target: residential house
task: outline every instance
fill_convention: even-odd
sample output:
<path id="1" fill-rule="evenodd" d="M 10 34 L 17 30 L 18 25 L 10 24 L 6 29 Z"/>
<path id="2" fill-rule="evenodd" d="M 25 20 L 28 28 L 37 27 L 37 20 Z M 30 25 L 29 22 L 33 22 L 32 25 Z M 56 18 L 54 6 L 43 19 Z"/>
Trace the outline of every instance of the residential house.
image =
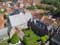
<path id="1" fill-rule="evenodd" d="M 9 17 L 10 23 L 12 27 L 17 27 L 21 30 L 22 29 L 28 28 L 27 25 L 28 20 L 31 18 L 32 18 L 32 14 L 29 12 L 24 12 L 26 13 L 20 12 L 19 14 L 11 15 L 9 15 Z"/>
<path id="2" fill-rule="evenodd" d="M 34 31 L 35 32 L 39 35 L 41 32 L 43 34 L 44 31 L 43 31 L 40 32 L 35 30 L 49 30 L 46 32 L 50 31 L 53 32 L 53 25 L 52 25 L 54 22 L 52 19 L 47 16 L 40 15 L 40 13 L 34 13 L 36 12 L 32 13 L 33 17 L 34 18 L 32 22 L 30 22 L 31 24 L 29 25 L 32 25 L 32 28 Z M 33 24 L 33 22 L 34 22 L 34 23 Z M 42 26 L 42 27 L 41 28 L 41 26 Z M 45 28 L 44 29 L 44 27 L 45 27 Z"/>

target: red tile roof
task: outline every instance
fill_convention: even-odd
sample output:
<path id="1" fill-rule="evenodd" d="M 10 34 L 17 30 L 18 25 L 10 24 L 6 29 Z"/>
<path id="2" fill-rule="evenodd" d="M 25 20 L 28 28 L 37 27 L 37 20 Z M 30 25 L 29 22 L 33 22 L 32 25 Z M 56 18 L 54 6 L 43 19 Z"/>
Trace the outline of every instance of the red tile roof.
<path id="1" fill-rule="evenodd" d="M 33 17 L 40 19 L 44 16 L 42 15 L 41 15 L 38 13 L 33 13 L 33 15 L 32 13 Z"/>
<path id="2" fill-rule="evenodd" d="M 52 24 L 53 22 L 53 20 L 48 18 L 47 16 L 42 16 L 44 17 L 43 22 L 47 24 Z"/>
<path id="3" fill-rule="evenodd" d="M 4 22 L 5 24 L 3 16 L 0 16 L 0 28 L 3 28 L 4 26 Z"/>

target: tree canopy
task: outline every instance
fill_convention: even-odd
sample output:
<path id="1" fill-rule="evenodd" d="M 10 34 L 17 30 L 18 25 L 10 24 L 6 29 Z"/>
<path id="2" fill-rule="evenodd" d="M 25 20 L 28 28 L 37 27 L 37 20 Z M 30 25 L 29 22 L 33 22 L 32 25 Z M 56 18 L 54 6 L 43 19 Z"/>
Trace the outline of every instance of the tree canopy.
<path id="1" fill-rule="evenodd" d="M 8 0 L 0 0 L 0 2 L 4 2 Z"/>
<path id="2" fill-rule="evenodd" d="M 56 6 L 60 4 L 60 0 L 41 0 L 41 2 L 49 4 L 52 4 Z"/>

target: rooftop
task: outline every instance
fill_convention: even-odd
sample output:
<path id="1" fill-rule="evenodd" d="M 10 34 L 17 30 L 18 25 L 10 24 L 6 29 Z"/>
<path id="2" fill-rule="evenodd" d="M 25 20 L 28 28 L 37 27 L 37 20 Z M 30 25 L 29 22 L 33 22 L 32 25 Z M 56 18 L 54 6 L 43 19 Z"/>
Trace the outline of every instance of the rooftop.
<path id="1" fill-rule="evenodd" d="M 47 24 L 52 24 L 53 22 L 53 20 L 48 18 L 48 16 L 43 16 L 42 19 L 43 22 Z M 44 19 L 43 20 L 43 18 L 44 18 Z"/>
<path id="2" fill-rule="evenodd" d="M 0 28 L 3 28 L 5 23 L 4 21 L 5 21 L 3 17 L 4 16 L 0 16 Z"/>

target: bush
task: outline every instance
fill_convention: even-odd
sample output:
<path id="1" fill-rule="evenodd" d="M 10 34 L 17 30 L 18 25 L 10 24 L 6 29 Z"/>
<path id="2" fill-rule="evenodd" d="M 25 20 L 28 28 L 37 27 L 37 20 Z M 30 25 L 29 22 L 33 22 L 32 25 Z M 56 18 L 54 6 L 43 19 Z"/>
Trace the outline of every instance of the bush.
<path id="1" fill-rule="evenodd" d="M 18 42 L 20 40 L 17 34 L 15 33 L 10 40 L 10 43 L 14 44 Z"/>

